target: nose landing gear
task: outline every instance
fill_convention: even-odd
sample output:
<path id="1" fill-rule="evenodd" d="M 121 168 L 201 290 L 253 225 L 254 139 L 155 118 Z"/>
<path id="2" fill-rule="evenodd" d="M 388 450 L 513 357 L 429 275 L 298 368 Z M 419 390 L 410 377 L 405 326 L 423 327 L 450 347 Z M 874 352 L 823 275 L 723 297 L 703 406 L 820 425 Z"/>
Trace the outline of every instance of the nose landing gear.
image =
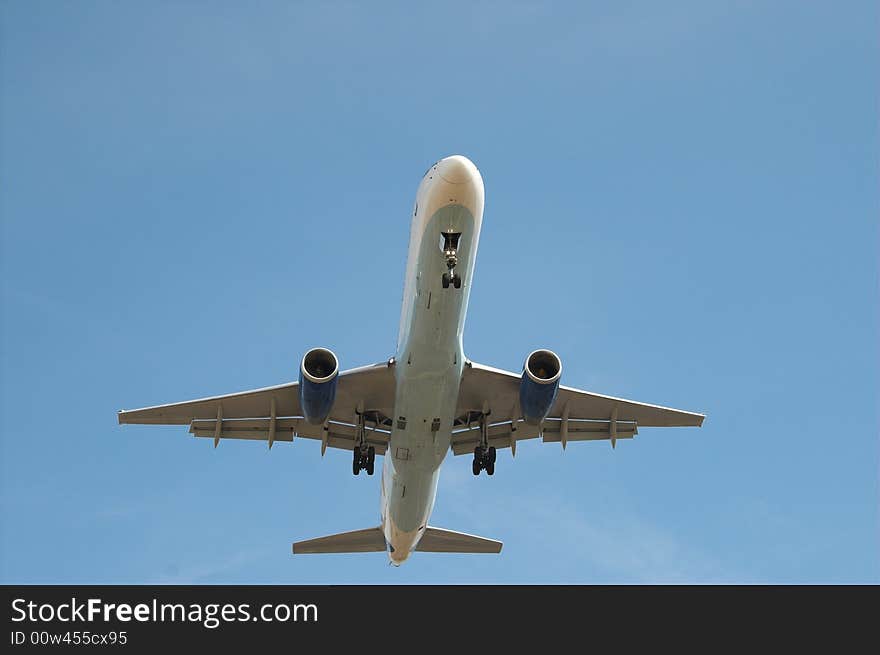
<path id="1" fill-rule="evenodd" d="M 461 288 L 461 278 L 454 270 L 458 262 L 458 257 L 457 250 L 461 233 L 448 232 L 443 234 L 443 250 L 448 272 L 443 273 L 441 282 L 444 289 L 449 287 L 451 283 L 455 289 Z"/>
<path id="2" fill-rule="evenodd" d="M 461 280 L 460 276 L 452 271 L 449 273 L 443 273 L 441 282 L 444 289 L 449 287 L 451 283 L 458 290 L 461 286 Z"/>

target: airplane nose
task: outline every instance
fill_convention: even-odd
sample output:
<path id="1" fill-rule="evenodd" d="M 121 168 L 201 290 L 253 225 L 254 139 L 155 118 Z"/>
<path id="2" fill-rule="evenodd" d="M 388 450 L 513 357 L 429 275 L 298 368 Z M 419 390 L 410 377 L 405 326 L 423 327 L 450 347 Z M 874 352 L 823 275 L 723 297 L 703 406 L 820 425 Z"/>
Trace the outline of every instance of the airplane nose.
<path id="1" fill-rule="evenodd" d="M 475 216 L 482 216 L 484 192 L 483 182 L 479 170 L 468 158 L 460 155 L 455 155 L 439 160 L 429 173 L 428 184 L 423 206 L 427 211 L 424 215 L 429 218 L 436 210 L 451 204 L 458 204 L 466 208 Z"/>
<path id="2" fill-rule="evenodd" d="M 455 155 L 441 160 L 438 164 L 438 173 L 445 181 L 451 184 L 465 184 L 473 181 L 478 174 L 476 167 L 468 158 L 460 155 Z"/>

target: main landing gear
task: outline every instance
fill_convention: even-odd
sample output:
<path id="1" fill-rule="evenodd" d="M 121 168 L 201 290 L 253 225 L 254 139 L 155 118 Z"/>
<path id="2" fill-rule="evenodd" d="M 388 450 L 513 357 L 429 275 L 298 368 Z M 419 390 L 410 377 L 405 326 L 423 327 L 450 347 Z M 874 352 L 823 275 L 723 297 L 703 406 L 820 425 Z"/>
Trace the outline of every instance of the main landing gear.
<path id="1" fill-rule="evenodd" d="M 486 470 L 488 475 L 494 475 L 496 456 L 496 447 L 488 445 L 488 412 L 484 408 L 484 413 L 480 414 L 479 420 L 480 424 L 480 444 L 475 447 L 472 469 L 474 475 L 478 476 L 482 470 Z"/>
<path id="2" fill-rule="evenodd" d="M 360 470 L 366 470 L 368 475 L 373 475 L 374 471 L 375 453 L 375 448 L 372 446 L 365 447 L 355 446 L 353 453 L 353 475 L 359 475 Z"/>
<path id="3" fill-rule="evenodd" d="M 493 445 L 484 450 L 483 446 L 476 446 L 474 452 L 474 458 L 472 468 L 474 476 L 478 476 L 482 470 L 486 470 L 487 474 L 491 476 L 494 472 L 496 456 L 496 450 Z"/>
<path id="4" fill-rule="evenodd" d="M 355 445 L 353 449 L 353 475 L 359 475 L 360 470 L 366 470 L 368 475 L 372 476 L 374 472 L 375 454 L 375 448 L 367 444 L 366 439 L 366 430 L 365 426 L 366 418 L 361 404 L 356 411 L 357 417 L 357 428 L 356 432 Z"/>
<path id="5" fill-rule="evenodd" d="M 443 234 L 443 239 L 444 243 L 443 248 L 445 258 L 448 272 L 443 273 L 441 281 L 444 289 L 449 288 L 450 284 L 456 289 L 460 289 L 462 283 L 461 278 L 454 270 L 458 262 L 457 250 L 461 234 L 449 232 Z"/>

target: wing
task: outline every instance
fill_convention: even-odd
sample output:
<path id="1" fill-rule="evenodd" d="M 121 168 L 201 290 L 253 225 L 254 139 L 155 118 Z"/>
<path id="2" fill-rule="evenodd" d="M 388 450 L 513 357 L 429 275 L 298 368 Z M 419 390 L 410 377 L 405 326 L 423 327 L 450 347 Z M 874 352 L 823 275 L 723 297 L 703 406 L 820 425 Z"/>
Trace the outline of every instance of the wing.
<path id="1" fill-rule="evenodd" d="M 357 408 L 361 407 L 366 418 L 366 441 L 375 447 L 378 454 L 384 454 L 389 437 L 395 389 L 395 379 L 392 361 L 348 370 L 339 374 L 335 402 L 327 424 L 315 426 L 306 422 L 302 416 L 297 382 L 243 392 L 139 409 L 118 412 L 119 424 L 144 424 L 189 425 L 194 436 L 215 438 L 215 445 L 223 438 L 265 440 L 271 445 L 277 441 L 292 441 L 295 436 L 322 440 L 322 454 L 326 447 L 353 449 L 357 431 Z"/>
<path id="2" fill-rule="evenodd" d="M 474 419 L 486 408 L 490 410 L 488 431 L 489 445 L 499 448 L 510 447 L 515 451 L 516 441 L 542 436 L 543 442 L 562 442 L 563 446 L 572 441 L 609 439 L 614 446 L 617 439 L 634 437 L 640 427 L 701 426 L 705 416 L 700 414 L 603 395 L 560 385 L 556 401 L 543 425 L 529 425 L 522 420 L 519 410 L 519 391 L 521 375 L 468 361 L 464 369 L 458 404 L 456 427 L 453 431 L 452 446 L 454 454 L 472 453 L 480 438 L 480 426 Z"/>

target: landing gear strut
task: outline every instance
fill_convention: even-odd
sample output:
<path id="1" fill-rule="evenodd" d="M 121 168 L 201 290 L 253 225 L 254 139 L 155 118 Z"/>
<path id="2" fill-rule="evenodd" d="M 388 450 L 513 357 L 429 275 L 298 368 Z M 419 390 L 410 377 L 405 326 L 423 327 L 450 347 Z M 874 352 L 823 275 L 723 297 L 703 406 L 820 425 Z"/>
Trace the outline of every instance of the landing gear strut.
<path id="1" fill-rule="evenodd" d="M 444 289 L 449 287 L 451 283 L 455 289 L 461 288 L 461 278 L 454 270 L 458 262 L 457 248 L 461 234 L 449 232 L 450 233 L 443 233 L 444 244 L 443 249 L 448 272 L 443 273 L 441 282 Z"/>
<path id="2" fill-rule="evenodd" d="M 480 444 L 475 447 L 472 471 L 475 476 L 478 476 L 482 470 L 486 470 L 488 475 L 494 475 L 494 471 L 496 458 L 496 447 L 488 445 L 488 414 L 484 413 L 480 415 Z"/>
<path id="3" fill-rule="evenodd" d="M 353 451 L 353 475 L 359 475 L 360 470 L 366 470 L 368 475 L 373 475 L 374 471 L 375 453 L 375 447 L 367 445 L 365 436 L 366 430 L 365 426 L 366 418 L 359 405 L 357 412 L 357 423 L 356 442 Z"/>

